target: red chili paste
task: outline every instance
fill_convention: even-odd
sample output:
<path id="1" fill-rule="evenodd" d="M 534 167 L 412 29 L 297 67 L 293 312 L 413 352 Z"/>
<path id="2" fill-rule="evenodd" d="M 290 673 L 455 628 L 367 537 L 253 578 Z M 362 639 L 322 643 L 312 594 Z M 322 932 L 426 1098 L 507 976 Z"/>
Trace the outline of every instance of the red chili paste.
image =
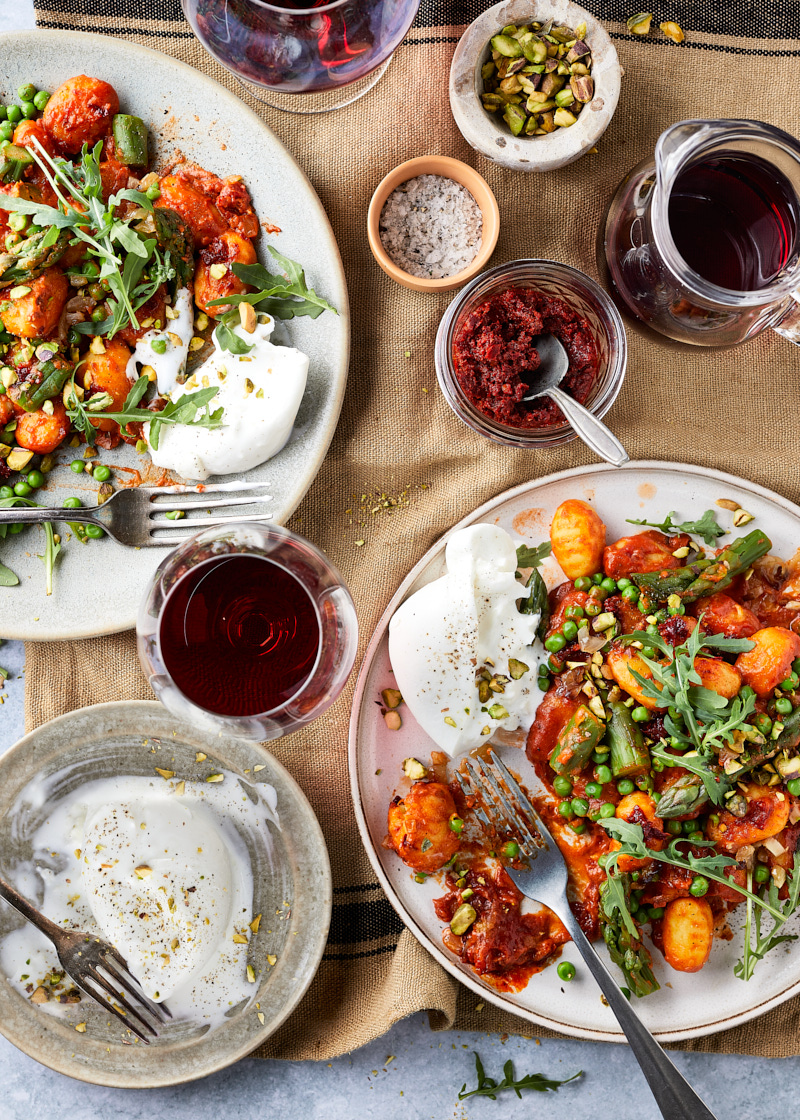
<path id="1" fill-rule="evenodd" d="M 561 299 L 532 289 L 512 287 L 491 295 L 470 312 L 456 334 L 453 347 L 453 358 L 456 377 L 467 398 L 479 411 L 499 423 L 517 428 L 534 429 L 564 423 L 564 417 L 557 405 L 546 396 L 524 404 L 521 399 L 530 393 L 529 376 L 539 367 L 540 359 L 533 340 L 543 333 L 551 333 L 561 341 L 569 357 L 569 366 L 560 387 L 580 403 L 585 402 L 598 374 L 599 364 L 597 350 L 588 322 Z"/>

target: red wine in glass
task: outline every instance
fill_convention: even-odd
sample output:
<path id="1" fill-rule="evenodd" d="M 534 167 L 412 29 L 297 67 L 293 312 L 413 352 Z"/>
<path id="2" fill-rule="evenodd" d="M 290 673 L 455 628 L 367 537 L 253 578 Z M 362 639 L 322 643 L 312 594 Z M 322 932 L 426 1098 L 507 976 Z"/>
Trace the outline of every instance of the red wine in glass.
<path id="1" fill-rule="evenodd" d="M 225 716 L 252 716 L 280 709 L 300 690 L 315 670 L 320 652 L 321 628 L 317 611 L 307 590 L 285 567 L 263 557 L 236 553 L 214 557 L 190 568 L 170 590 L 161 613 L 158 636 L 162 660 L 176 687 L 199 708 Z"/>
<path id="2" fill-rule="evenodd" d="M 794 188 L 779 168 L 756 156 L 735 152 L 722 152 L 693 163 L 678 174 L 670 194 L 668 215 L 669 225 L 677 250 L 689 267 L 708 281 L 731 292 L 757 291 L 768 287 L 797 257 L 800 208 Z"/>
<path id="3" fill-rule="evenodd" d="M 280 93 L 314 93 L 334 89 L 355 82 L 376 70 L 395 51 L 414 19 L 420 0 L 270 0 L 181 0 L 186 16 L 204 47 L 237 76 Z"/>

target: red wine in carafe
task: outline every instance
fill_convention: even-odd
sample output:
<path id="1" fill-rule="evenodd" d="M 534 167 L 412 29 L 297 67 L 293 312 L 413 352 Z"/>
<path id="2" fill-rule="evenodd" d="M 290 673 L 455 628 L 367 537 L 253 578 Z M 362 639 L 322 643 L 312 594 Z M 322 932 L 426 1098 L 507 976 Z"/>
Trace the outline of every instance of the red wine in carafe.
<path id="1" fill-rule="evenodd" d="M 317 612 L 307 591 L 289 571 L 269 560 L 252 555 L 232 554 L 213 558 L 190 569 L 175 585 L 166 600 L 159 623 L 159 641 L 163 661 L 178 690 L 199 707 L 227 716 L 248 716 L 268 712 L 285 704 L 308 679 L 315 667 L 321 635 Z"/>
<path id="2" fill-rule="evenodd" d="M 692 269 L 706 280 L 730 291 L 756 291 L 766 287 L 796 260 L 800 206 L 793 185 L 777 167 L 758 157 L 737 153 L 724 152 L 689 166 L 677 176 L 669 200 L 669 226 L 678 252 Z"/>

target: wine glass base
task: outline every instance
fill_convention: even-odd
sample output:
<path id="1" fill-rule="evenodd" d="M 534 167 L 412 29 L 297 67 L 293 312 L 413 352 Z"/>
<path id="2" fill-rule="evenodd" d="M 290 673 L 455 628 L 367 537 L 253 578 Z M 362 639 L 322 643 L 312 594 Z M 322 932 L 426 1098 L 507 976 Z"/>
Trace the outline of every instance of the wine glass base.
<path id="1" fill-rule="evenodd" d="M 254 98 L 261 103 L 283 112 L 301 115 L 312 115 L 333 111 L 354 103 L 371 90 L 383 77 L 393 58 L 393 53 L 374 71 L 360 79 L 338 88 L 312 93 L 281 93 L 270 90 L 265 97 L 265 88 L 242 78 L 238 74 L 233 75 L 242 87 Z"/>

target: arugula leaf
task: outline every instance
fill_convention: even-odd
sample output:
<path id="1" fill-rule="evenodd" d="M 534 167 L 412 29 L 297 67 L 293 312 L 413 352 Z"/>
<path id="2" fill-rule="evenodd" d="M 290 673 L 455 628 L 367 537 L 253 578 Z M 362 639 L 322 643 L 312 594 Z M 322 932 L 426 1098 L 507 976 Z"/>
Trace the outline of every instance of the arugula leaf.
<path id="1" fill-rule="evenodd" d="M 19 394 L 18 403 L 24 410 L 30 412 L 38 410 L 46 400 L 53 398 L 60 394 L 64 386 L 72 375 L 72 368 L 58 369 L 51 361 L 46 361 L 40 365 L 43 380 L 37 385 L 27 384 Z"/>
<path id="2" fill-rule="evenodd" d="M 269 252 L 286 275 L 280 276 L 270 274 L 262 264 L 245 265 L 238 263 L 232 264 L 232 270 L 237 277 L 258 290 L 253 293 L 228 295 L 209 302 L 209 306 L 249 303 L 258 311 L 265 312 L 277 319 L 286 320 L 302 316 L 316 318 L 326 310 L 338 314 L 335 308 L 308 286 L 302 266 L 281 254 L 274 246 L 269 246 Z M 228 327 L 238 318 L 233 311 L 223 316 L 223 321 Z"/>
<path id="3" fill-rule="evenodd" d="M 18 576 L 9 568 L 0 562 L 0 586 L 9 587 L 18 585 L 20 581 Z"/>
<path id="4" fill-rule="evenodd" d="M 516 551 L 517 565 L 519 569 L 530 568 L 538 568 L 543 560 L 549 556 L 552 551 L 552 547 L 549 541 L 532 548 L 523 544 L 518 547 Z"/>
<path id="5" fill-rule="evenodd" d="M 718 524 L 714 511 L 709 508 L 698 521 L 673 522 L 674 513 L 670 513 L 663 522 L 657 523 L 644 520 L 627 519 L 628 523 L 653 527 L 658 529 L 665 534 L 676 533 L 685 533 L 701 537 L 707 545 L 713 545 L 718 537 L 726 535 L 726 531 Z"/>
<path id="6" fill-rule="evenodd" d="M 83 432 L 88 444 L 94 444 L 95 430 L 91 420 L 109 419 L 116 421 L 121 427 L 134 422 L 150 423 L 149 442 L 153 449 L 158 450 L 161 427 L 165 424 L 180 424 L 214 429 L 222 426 L 223 408 L 209 412 L 208 403 L 218 392 L 218 387 L 205 388 L 182 396 L 175 401 L 169 401 L 162 411 L 155 412 L 137 407 L 147 387 L 141 383 L 148 379 L 143 376 L 133 386 L 121 411 L 94 410 L 90 408 L 92 398 L 87 402 L 80 401 L 74 391 L 69 398 L 68 416 L 77 430 Z"/>
<path id="7" fill-rule="evenodd" d="M 769 883 L 768 896 L 770 903 L 781 911 L 781 919 L 775 918 L 772 928 L 763 934 L 761 927 L 763 915 L 760 909 L 753 914 L 753 902 L 748 897 L 743 958 L 734 966 L 734 975 L 747 982 L 752 976 L 756 965 L 768 952 L 782 943 L 797 940 L 797 935 L 778 934 L 788 920 L 797 910 L 800 903 L 800 853 L 796 852 L 794 856 L 793 869 L 787 877 L 789 884 L 789 894 L 783 906 L 779 906 L 778 887 L 772 878 Z M 754 917 L 756 944 L 752 945 L 751 931 Z M 748 871 L 748 890 L 752 884 L 752 871 Z"/>
<path id="8" fill-rule="evenodd" d="M 123 410 L 126 411 L 137 407 L 148 388 L 150 383 L 147 375 L 141 375 L 130 389 L 123 406 Z"/>
<path id="9" fill-rule="evenodd" d="M 222 320 L 215 329 L 214 334 L 216 340 L 221 348 L 235 355 L 245 355 L 249 353 L 254 349 L 254 345 L 248 344 L 229 326 Z"/>
<path id="10" fill-rule="evenodd" d="M 486 1075 L 482 1062 L 477 1052 L 473 1052 L 475 1058 L 476 1072 L 478 1083 L 477 1088 L 467 1091 L 466 1082 L 457 1096 L 459 1101 L 475 1096 L 484 1096 L 496 1101 L 496 1093 L 512 1089 L 521 1100 L 521 1089 L 541 1092 L 556 1091 L 562 1086 L 582 1076 L 582 1070 L 571 1077 L 560 1081 L 549 1078 L 545 1075 L 537 1073 L 527 1075 L 518 1080 L 514 1076 L 513 1062 L 510 1058 L 503 1066 L 504 1078 L 499 1082 Z"/>
<path id="11" fill-rule="evenodd" d="M 719 806 L 724 803 L 725 797 L 732 787 L 732 783 L 720 769 L 711 769 L 703 755 L 689 753 L 677 756 L 666 752 L 660 743 L 654 743 L 651 749 L 652 758 L 667 766 L 679 766 L 693 774 L 701 779 L 708 796 L 714 805 Z"/>
<path id="12" fill-rule="evenodd" d="M 726 868 L 738 866 L 736 860 L 720 853 L 708 856 L 696 856 L 690 851 L 684 854 L 678 846 L 689 842 L 684 838 L 675 838 L 663 852 L 649 848 L 646 844 L 641 826 L 614 817 L 597 822 L 608 832 L 620 840 L 621 846 L 605 856 L 607 872 L 617 870 L 618 858 L 623 855 L 630 855 L 639 858 L 650 858 L 656 861 L 701 874 L 737 892 L 780 920 L 784 916 L 776 905 L 741 887 L 730 877 L 723 875 Z M 710 841 L 692 842 L 693 847 L 714 846 Z"/>
<path id="13" fill-rule="evenodd" d="M 607 885 L 602 896 L 602 907 L 604 915 L 612 920 L 617 915 L 633 938 L 639 938 L 640 932 L 635 923 L 630 912 L 625 888 L 624 875 L 612 875 L 607 877 Z"/>

